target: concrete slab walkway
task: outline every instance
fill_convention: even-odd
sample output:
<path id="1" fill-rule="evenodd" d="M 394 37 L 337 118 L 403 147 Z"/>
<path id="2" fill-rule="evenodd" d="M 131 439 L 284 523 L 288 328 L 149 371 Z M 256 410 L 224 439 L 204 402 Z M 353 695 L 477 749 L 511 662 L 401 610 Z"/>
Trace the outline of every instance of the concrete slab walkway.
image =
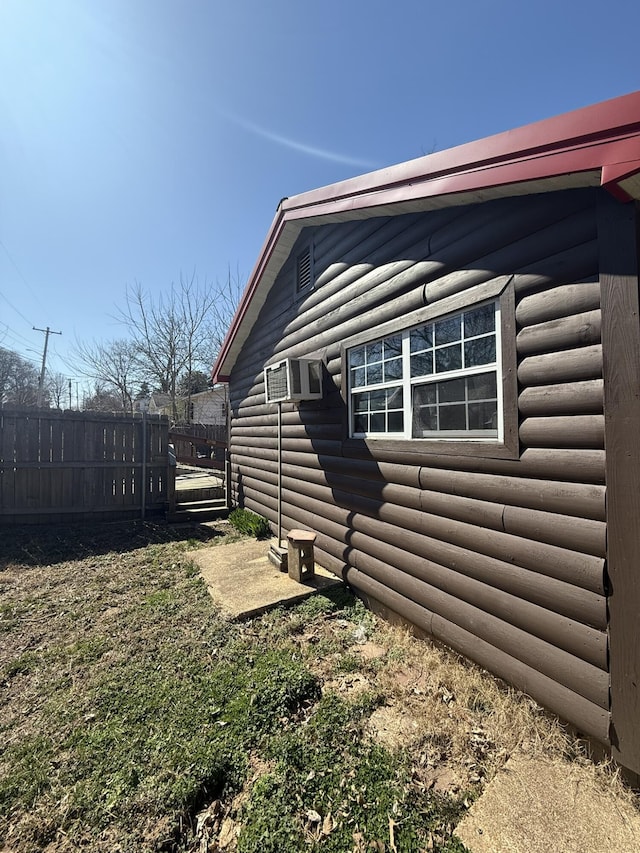
<path id="1" fill-rule="evenodd" d="M 342 585 L 342 581 L 316 564 L 315 575 L 303 583 L 298 583 L 276 568 L 268 559 L 269 540 L 243 540 L 239 542 L 218 545 L 188 552 L 188 557 L 198 565 L 212 597 L 226 618 L 234 620 L 246 619 L 281 605 L 296 603 L 310 596 Z"/>
<path id="2" fill-rule="evenodd" d="M 207 488 L 222 487 L 224 484 L 224 473 L 214 469 L 210 469 L 191 467 L 180 465 L 178 468 L 179 473 L 177 474 L 175 483 L 177 492 L 188 491 L 197 488 L 202 489 Z"/>

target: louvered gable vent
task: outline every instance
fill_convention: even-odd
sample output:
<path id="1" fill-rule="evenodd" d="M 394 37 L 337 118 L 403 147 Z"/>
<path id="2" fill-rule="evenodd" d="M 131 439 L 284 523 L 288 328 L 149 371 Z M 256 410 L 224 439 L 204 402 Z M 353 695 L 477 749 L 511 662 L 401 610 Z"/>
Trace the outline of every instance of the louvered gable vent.
<path id="1" fill-rule="evenodd" d="M 296 287 L 298 292 L 310 287 L 312 283 L 312 262 L 311 247 L 309 246 L 298 256 L 297 263 L 297 272 Z"/>

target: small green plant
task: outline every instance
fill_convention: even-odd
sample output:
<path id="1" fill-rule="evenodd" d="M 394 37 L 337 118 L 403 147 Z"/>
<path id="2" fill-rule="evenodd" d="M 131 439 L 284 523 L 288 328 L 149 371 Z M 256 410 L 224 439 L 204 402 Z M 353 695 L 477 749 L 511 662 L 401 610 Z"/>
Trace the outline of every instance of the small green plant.
<path id="1" fill-rule="evenodd" d="M 336 671 L 342 673 L 350 673 L 359 672 L 362 667 L 362 660 L 354 654 L 348 653 L 341 656 L 336 665 Z"/>
<path id="2" fill-rule="evenodd" d="M 248 510 L 240 508 L 237 508 L 230 513 L 228 519 L 232 526 L 240 532 L 260 538 L 267 538 L 272 534 L 267 519 Z"/>
<path id="3" fill-rule="evenodd" d="M 36 652 L 27 651 L 10 662 L 5 666 L 2 674 L 4 678 L 9 679 L 21 674 L 28 674 L 37 668 L 39 661 L 39 656 Z"/>

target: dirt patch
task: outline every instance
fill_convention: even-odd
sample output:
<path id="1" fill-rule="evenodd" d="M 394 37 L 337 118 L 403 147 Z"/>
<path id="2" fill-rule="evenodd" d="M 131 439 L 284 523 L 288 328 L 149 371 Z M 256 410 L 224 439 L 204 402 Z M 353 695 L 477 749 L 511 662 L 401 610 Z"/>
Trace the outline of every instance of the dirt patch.
<path id="1" fill-rule="evenodd" d="M 640 848 L 640 815 L 630 800 L 620 796 L 620 792 L 612 790 L 610 781 L 599 776 L 590 764 L 577 764 L 539 756 L 535 758 L 519 753 L 511 758 L 456 829 L 456 834 L 475 853 L 548 853 L 555 850 L 564 853 L 629 853 Z"/>
<path id="2" fill-rule="evenodd" d="M 380 743 L 390 749 L 411 748 L 423 738 L 419 723 L 400 706 L 384 706 L 375 710 L 371 715 L 368 722 L 367 729 L 371 736 Z"/>
<path id="3" fill-rule="evenodd" d="M 353 648 L 356 655 L 358 655 L 363 660 L 367 661 L 380 659 L 385 657 L 387 650 L 384 646 L 371 642 L 366 642 Z"/>
<path id="4" fill-rule="evenodd" d="M 328 680 L 324 685 L 324 689 L 336 691 L 344 697 L 352 700 L 365 693 L 371 691 L 372 687 L 371 681 L 366 677 L 360 673 L 352 673 L 342 675 L 334 679 Z"/>

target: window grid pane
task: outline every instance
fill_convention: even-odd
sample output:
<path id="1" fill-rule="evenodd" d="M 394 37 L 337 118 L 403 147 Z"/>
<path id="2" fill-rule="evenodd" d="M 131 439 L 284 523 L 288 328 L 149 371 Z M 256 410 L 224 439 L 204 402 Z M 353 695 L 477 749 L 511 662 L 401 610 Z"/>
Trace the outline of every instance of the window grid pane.
<path id="1" fill-rule="evenodd" d="M 405 433 L 405 437 L 472 436 L 498 437 L 498 416 L 500 396 L 498 390 L 496 303 L 491 302 L 352 349 L 348 351 L 348 369 L 351 391 L 352 426 L 355 434 Z M 421 383 L 414 381 L 423 377 L 428 381 Z"/>
<path id="2" fill-rule="evenodd" d="M 447 433 L 484 432 L 493 437 L 497 437 L 497 424 L 498 406 L 496 373 L 492 372 L 415 386 L 413 390 L 413 437 L 424 437 L 428 434 Z M 483 390 L 486 396 L 480 397 Z"/>
<path id="3" fill-rule="evenodd" d="M 388 338 L 349 350 L 349 367 L 351 388 L 358 388 L 378 385 L 402 379 L 402 359 L 403 335 L 395 335 Z"/>
<path id="4" fill-rule="evenodd" d="M 404 433 L 404 394 L 402 386 L 394 386 L 373 391 L 358 392 L 352 395 L 353 417 L 353 433 Z"/>
<path id="5" fill-rule="evenodd" d="M 466 339 L 476 336 L 495 331 L 495 308 L 493 304 L 488 304 L 464 313 L 463 318 Z"/>
<path id="6" fill-rule="evenodd" d="M 410 331 L 411 377 L 415 378 L 436 373 L 442 373 L 495 363 L 496 355 L 495 305 L 492 303 L 450 318 L 442 319 Z"/>

